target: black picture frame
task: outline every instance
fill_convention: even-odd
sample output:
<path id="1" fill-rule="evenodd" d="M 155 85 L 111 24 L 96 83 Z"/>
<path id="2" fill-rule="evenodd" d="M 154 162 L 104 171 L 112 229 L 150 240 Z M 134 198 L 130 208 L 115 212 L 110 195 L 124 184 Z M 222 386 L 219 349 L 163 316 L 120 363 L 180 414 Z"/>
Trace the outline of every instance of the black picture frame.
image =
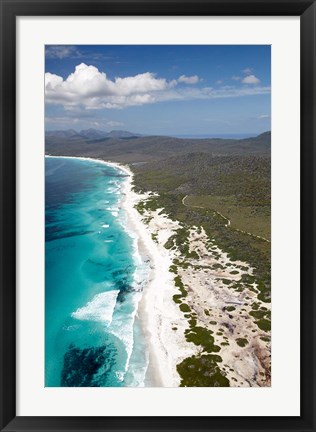
<path id="1" fill-rule="evenodd" d="M 16 0 L 0 0 L 1 56 L 1 137 L 0 154 L 1 168 L 0 261 L 1 295 L 0 302 L 1 308 L 0 405 L 0 431 L 128 431 L 132 430 L 151 431 L 197 430 L 202 431 L 316 431 L 315 410 L 315 312 L 315 268 L 314 264 L 315 236 L 315 166 L 316 50 L 316 6 L 314 1 L 290 0 L 241 0 L 181 0 L 140 1 L 72 0 Z M 123 15 L 132 16 L 148 16 L 152 15 L 169 16 L 299 16 L 301 25 L 301 261 L 301 402 L 301 415 L 297 417 L 113 417 L 16 417 L 16 217 L 16 84 L 15 80 L 16 64 L 16 16 L 77 16 Z"/>

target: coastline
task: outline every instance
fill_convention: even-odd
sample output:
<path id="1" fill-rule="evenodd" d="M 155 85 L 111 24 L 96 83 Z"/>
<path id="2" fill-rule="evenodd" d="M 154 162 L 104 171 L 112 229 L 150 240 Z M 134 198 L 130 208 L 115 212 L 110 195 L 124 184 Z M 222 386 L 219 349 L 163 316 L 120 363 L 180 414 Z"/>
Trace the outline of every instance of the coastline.
<path id="1" fill-rule="evenodd" d="M 185 240 L 189 253 L 184 256 L 174 240 L 170 248 L 166 246 L 184 225 L 170 219 L 163 208 L 150 209 L 145 203 L 155 196 L 152 192 L 141 194 L 133 192 L 133 172 L 125 165 L 98 159 L 69 156 L 73 158 L 103 163 L 123 171 L 127 176 L 121 187 L 122 197 L 120 203 L 126 214 L 126 228 L 137 241 L 137 250 L 143 260 L 150 259 L 150 275 L 139 302 L 136 317 L 140 322 L 148 349 L 149 361 L 144 386 L 177 387 L 181 384 L 177 366 L 192 356 L 200 359 L 206 353 L 219 351 L 220 363 L 215 364 L 231 386 L 242 387 L 271 386 L 270 369 L 271 345 L 269 329 L 260 328 L 257 314 L 272 310 L 270 304 L 264 303 L 257 298 L 258 291 L 256 282 L 253 277 L 253 270 L 247 263 L 230 259 L 227 254 L 218 247 L 214 239 L 209 238 L 202 227 L 186 227 L 186 236 Z M 213 351 L 208 351 L 202 343 L 192 340 L 188 341 L 187 334 L 201 328 L 208 332 L 208 338 L 214 342 Z M 179 293 L 179 285 L 174 282 L 178 278 L 185 290 L 185 304 Z M 134 207 L 142 204 L 142 212 Z"/>
<path id="2" fill-rule="evenodd" d="M 66 156 L 55 156 L 45 155 L 45 157 L 78 159 L 101 163 L 110 166 L 124 172 L 127 176 L 121 187 L 122 196 L 120 203 L 127 216 L 125 228 L 133 238 L 137 238 L 137 250 L 143 261 L 150 260 L 150 272 L 147 286 L 145 286 L 136 312 L 136 318 L 140 322 L 147 346 L 149 359 L 145 380 L 151 387 L 178 387 L 180 382 L 178 374 L 174 373 L 176 364 L 170 357 L 172 350 L 177 350 L 177 342 L 169 325 L 171 321 L 175 322 L 181 320 L 181 313 L 172 299 L 175 289 L 172 274 L 168 271 L 172 263 L 172 258 L 167 250 L 158 246 L 154 241 L 148 228 L 143 222 L 142 217 L 135 208 L 136 204 L 148 198 L 151 194 L 137 195 L 133 190 L 133 172 L 125 165 L 93 158 Z M 175 356 L 176 361 L 194 353 L 194 347 L 188 346 L 179 356 Z M 162 339 L 173 340 L 167 348 L 163 343 Z M 172 230 L 168 229 L 167 238 L 172 234 Z M 184 341 L 185 346 L 189 344 Z"/>
<path id="3" fill-rule="evenodd" d="M 140 213 L 136 210 L 135 206 L 151 197 L 153 193 L 140 194 L 133 192 L 133 172 L 127 167 L 121 164 L 105 161 L 103 162 L 126 173 L 128 176 L 122 186 L 123 197 L 120 204 L 127 214 L 126 228 L 132 236 L 136 234 L 138 238 L 137 243 L 137 249 L 143 260 L 150 259 L 150 271 L 148 283 L 145 287 L 138 305 L 137 316 L 144 334 L 148 351 L 149 361 L 145 381 L 151 387 L 158 387 L 171 388 L 180 386 L 180 378 L 176 370 L 176 365 L 189 356 L 197 353 L 198 348 L 186 341 L 184 337 L 184 331 L 189 327 L 177 305 L 173 300 L 173 296 L 177 292 L 174 281 L 174 275 L 169 271 L 173 262 L 174 254 L 163 246 L 168 239 L 178 228 L 179 224 L 170 220 L 162 213 L 163 209 L 158 209 L 152 219 L 150 227 L 145 223 Z M 153 223 L 163 238 L 157 244 L 152 237 L 152 227 Z M 173 325 L 177 325 L 183 332 L 175 333 L 172 329 Z"/>

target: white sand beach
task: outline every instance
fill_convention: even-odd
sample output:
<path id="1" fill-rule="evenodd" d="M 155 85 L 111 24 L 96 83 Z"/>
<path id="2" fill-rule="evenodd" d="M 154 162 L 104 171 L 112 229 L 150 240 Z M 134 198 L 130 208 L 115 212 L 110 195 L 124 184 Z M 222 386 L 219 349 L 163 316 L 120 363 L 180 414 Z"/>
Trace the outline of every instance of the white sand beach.
<path id="1" fill-rule="evenodd" d="M 222 280 L 239 281 L 243 274 L 252 274 L 253 270 L 248 264 L 240 261 L 231 261 L 225 252 L 221 251 L 214 242 L 210 252 L 206 246 L 210 241 L 203 229 L 199 232 L 193 228 L 190 232 L 190 250 L 196 252 L 199 257 L 195 262 L 191 259 L 192 266 L 179 269 L 179 274 L 189 294 L 185 301 L 197 315 L 199 324 L 215 333 L 216 344 L 221 344 L 220 356 L 223 360 L 223 370 L 231 386 L 270 386 L 270 345 L 265 332 L 260 330 L 250 314 L 254 302 L 269 310 L 270 304 L 260 302 L 257 298 L 257 290 L 255 284 L 250 288 L 244 288 L 241 292 L 231 291 Z M 177 365 L 186 358 L 200 353 L 201 348 L 186 340 L 184 332 L 189 328 L 188 322 L 173 299 L 174 295 L 179 293 L 174 281 L 175 274 L 169 271 L 174 259 L 180 256 L 177 250 L 166 249 L 164 245 L 180 226 L 179 222 L 171 220 L 162 209 L 147 211 L 141 216 L 135 208 L 136 204 L 151 197 L 154 193 L 138 194 L 132 191 L 133 174 L 128 167 L 117 164 L 111 164 L 131 175 L 124 185 L 126 197 L 123 203 L 133 230 L 138 233 L 140 253 L 150 256 L 152 267 L 152 274 L 139 305 L 138 315 L 142 321 L 144 330 L 149 342 L 149 365 L 148 372 L 154 385 L 166 387 L 177 387 L 180 383 L 180 378 L 177 372 Z M 219 264 L 222 268 L 217 270 L 209 269 Z M 245 346 L 238 345 L 242 340 L 247 341 Z"/>
<path id="2" fill-rule="evenodd" d="M 270 303 L 262 303 L 257 297 L 258 290 L 255 283 L 236 290 L 229 287 L 232 282 L 240 283 L 243 275 L 252 275 L 253 270 L 247 263 L 230 260 L 225 252 L 218 247 L 215 240 L 208 238 L 203 228 L 191 227 L 189 237 L 190 252 L 195 252 L 196 258 L 187 259 L 189 265 L 184 267 L 179 266 L 177 271 L 187 292 L 186 303 L 196 316 L 197 324 L 211 332 L 220 350 L 219 354 L 222 358 L 221 371 L 228 380 L 231 386 L 245 387 L 270 386 L 270 355 L 271 349 L 270 336 L 258 327 L 255 318 L 250 315 L 254 305 L 270 310 Z M 127 214 L 127 228 L 137 240 L 138 251 L 144 260 L 149 259 L 151 268 L 148 285 L 144 287 L 143 294 L 138 306 L 137 316 L 141 323 L 148 347 L 149 363 L 145 385 L 168 387 L 179 387 L 181 379 L 177 371 L 177 365 L 190 356 L 201 354 L 201 346 L 187 341 L 184 331 L 190 328 L 188 320 L 172 297 L 180 292 L 174 282 L 175 274 L 170 269 L 174 259 L 181 259 L 181 254 L 176 247 L 167 250 L 165 243 L 182 225 L 178 222 L 172 220 L 164 213 L 164 209 L 146 210 L 141 214 L 134 208 L 137 204 L 152 197 L 155 193 L 138 194 L 133 191 L 133 174 L 129 167 L 121 164 L 96 160 L 121 170 L 128 176 L 123 184 L 121 205 Z M 96 159 L 80 158 L 90 160 Z"/>

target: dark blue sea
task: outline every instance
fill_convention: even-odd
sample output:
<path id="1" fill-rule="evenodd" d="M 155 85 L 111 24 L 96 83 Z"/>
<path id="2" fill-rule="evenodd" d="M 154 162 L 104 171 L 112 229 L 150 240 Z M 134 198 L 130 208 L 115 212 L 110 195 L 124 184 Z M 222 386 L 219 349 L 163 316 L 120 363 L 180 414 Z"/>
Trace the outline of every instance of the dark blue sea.
<path id="1" fill-rule="evenodd" d="M 126 215 L 121 205 L 123 183 L 126 179 L 126 173 L 118 169 L 100 162 L 73 158 L 45 157 L 45 174 L 46 185 L 45 200 L 45 385 L 49 387 L 120 387 L 144 385 L 145 376 L 148 363 L 144 336 L 137 317 L 137 308 L 148 273 L 148 264 L 142 260 L 137 250 L 137 241 L 132 232 L 126 231 Z"/>

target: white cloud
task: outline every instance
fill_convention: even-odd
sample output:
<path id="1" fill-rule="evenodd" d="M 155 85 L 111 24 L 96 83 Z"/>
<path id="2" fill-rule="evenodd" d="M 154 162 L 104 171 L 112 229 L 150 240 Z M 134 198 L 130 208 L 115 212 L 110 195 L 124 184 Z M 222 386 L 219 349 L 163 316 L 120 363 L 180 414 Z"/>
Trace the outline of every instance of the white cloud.
<path id="1" fill-rule="evenodd" d="M 107 121 L 106 124 L 106 126 L 110 127 L 114 127 L 123 126 L 123 123 L 122 122 L 114 121 Z"/>
<path id="2" fill-rule="evenodd" d="M 265 115 L 267 114 L 258 116 L 258 119 L 266 119 L 270 118 L 270 115 Z"/>
<path id="3" fill-rule="evenodd" d="M 78 124 L 81 120 L 78 118 L 70 118 L 65 116 L 61 117 L 60 116 L 52 117 L 46 116 L 45 118 L 45 122 L 48 124 L 57 124 L 70 125 L 74 125 Z"/>
<path id="4" fill-rule="evenodd" d="M 71 73 L 65 80 L 58 76 L 50 73 L 45 73 L 45 86 L 46 102 L 51 103 L 63 104 L 66 107 L 74 107 L 80 104 L 84 105 L 87 109 L 116 108 L 133 105 L 141 105 L 145 103 L 149 103 L 153 101 L 153 93 L 164 90 L 169 87 L 167 80 L 162 78 L 156 78 L 154 74 L 148 72 L 131 77 L 121 78 L 117 78 L 113 81 L 109 80 L 104 72 L 100 72 L 96 67 L 82 63 L 75 68 L 75 72 Z"/>
<path id="5" fill-rule="evenodd" d="M 249 75 L 244 78 L 243 77 L 242 83 L 247 84 L 259 84 L 260 82 L 260 80 L 254 75 Z"/>
<path id="6" fill-rule="evenodd" d="M 247 75 L 253 74 L 251 73 L 254 71 L 250 68 L 245 68 L 242 72 Z"/>
<path id="7" fill-rule="evenodd" d="M 101 61 L 110 60 L 113 62 L 118 63 L 120 62 L 118 57 L 108 56 L 103 54 L 103 53 L 84 50 L 79 49 L 79 47 L 71 45 L 47 45 L 45 48 L 45 55 L 47 59 L 62 59 L 66 58 L 79 59 L 88 59 L 97 61 Z"/>
<path id="8" fill-rule="evenodd" d="M 68 57 L 69 58 L 77 58 L 81 56 L 81 54 L 79 50 L 74 46 L 68 45 L 50 45 L 45 47 L 45 54 L 46 58 L 51 59 L 63 59 Z"/>
<path id="9" fill-rule="evenodd" d="M 157 78 L 154 73 L 147 72 L 133 76 L 123 78 L 117 77 L 113 80 L 108 79 L 106 73 L 99 71 L 96 67 L 82 63 L 65 79 L 55 74 L 45 73 L 45 103 L 62 105 L 67 112 L 77 117 L 79 112 L 87 112 L 87 110 L 112 109 L 121 109 L 126 107 L 173 100 L 211 99 L 270 93 L 270 87 L 254 86 L 246 87 L 226 86 L 215 90 L 210 87 L 182 86 L 178 87 L 177 82 L 181 77 L 177 80 L 168 81 L 164 78 Z M 259 80 L 253 76 L 243 78 L 245 83 L 257 84 Z M 183 74 L 182 79 L 189 80 L 190 84 L 200 79 L 196 76 L 186 78 Z"/>
<path id="10" fill-rule="evenodd" d="M 232 80 L 237 81 L 241 80 L 241 77 L 237 76 L 232 76 Z"/>
<path id="11" fill-rule="evenodd" d="M 190 76 L 182 75 L 178 78 L 178 82 L 188 84 L 195 84 L 199 82 L 200 78 L 196 75 Z"/>

